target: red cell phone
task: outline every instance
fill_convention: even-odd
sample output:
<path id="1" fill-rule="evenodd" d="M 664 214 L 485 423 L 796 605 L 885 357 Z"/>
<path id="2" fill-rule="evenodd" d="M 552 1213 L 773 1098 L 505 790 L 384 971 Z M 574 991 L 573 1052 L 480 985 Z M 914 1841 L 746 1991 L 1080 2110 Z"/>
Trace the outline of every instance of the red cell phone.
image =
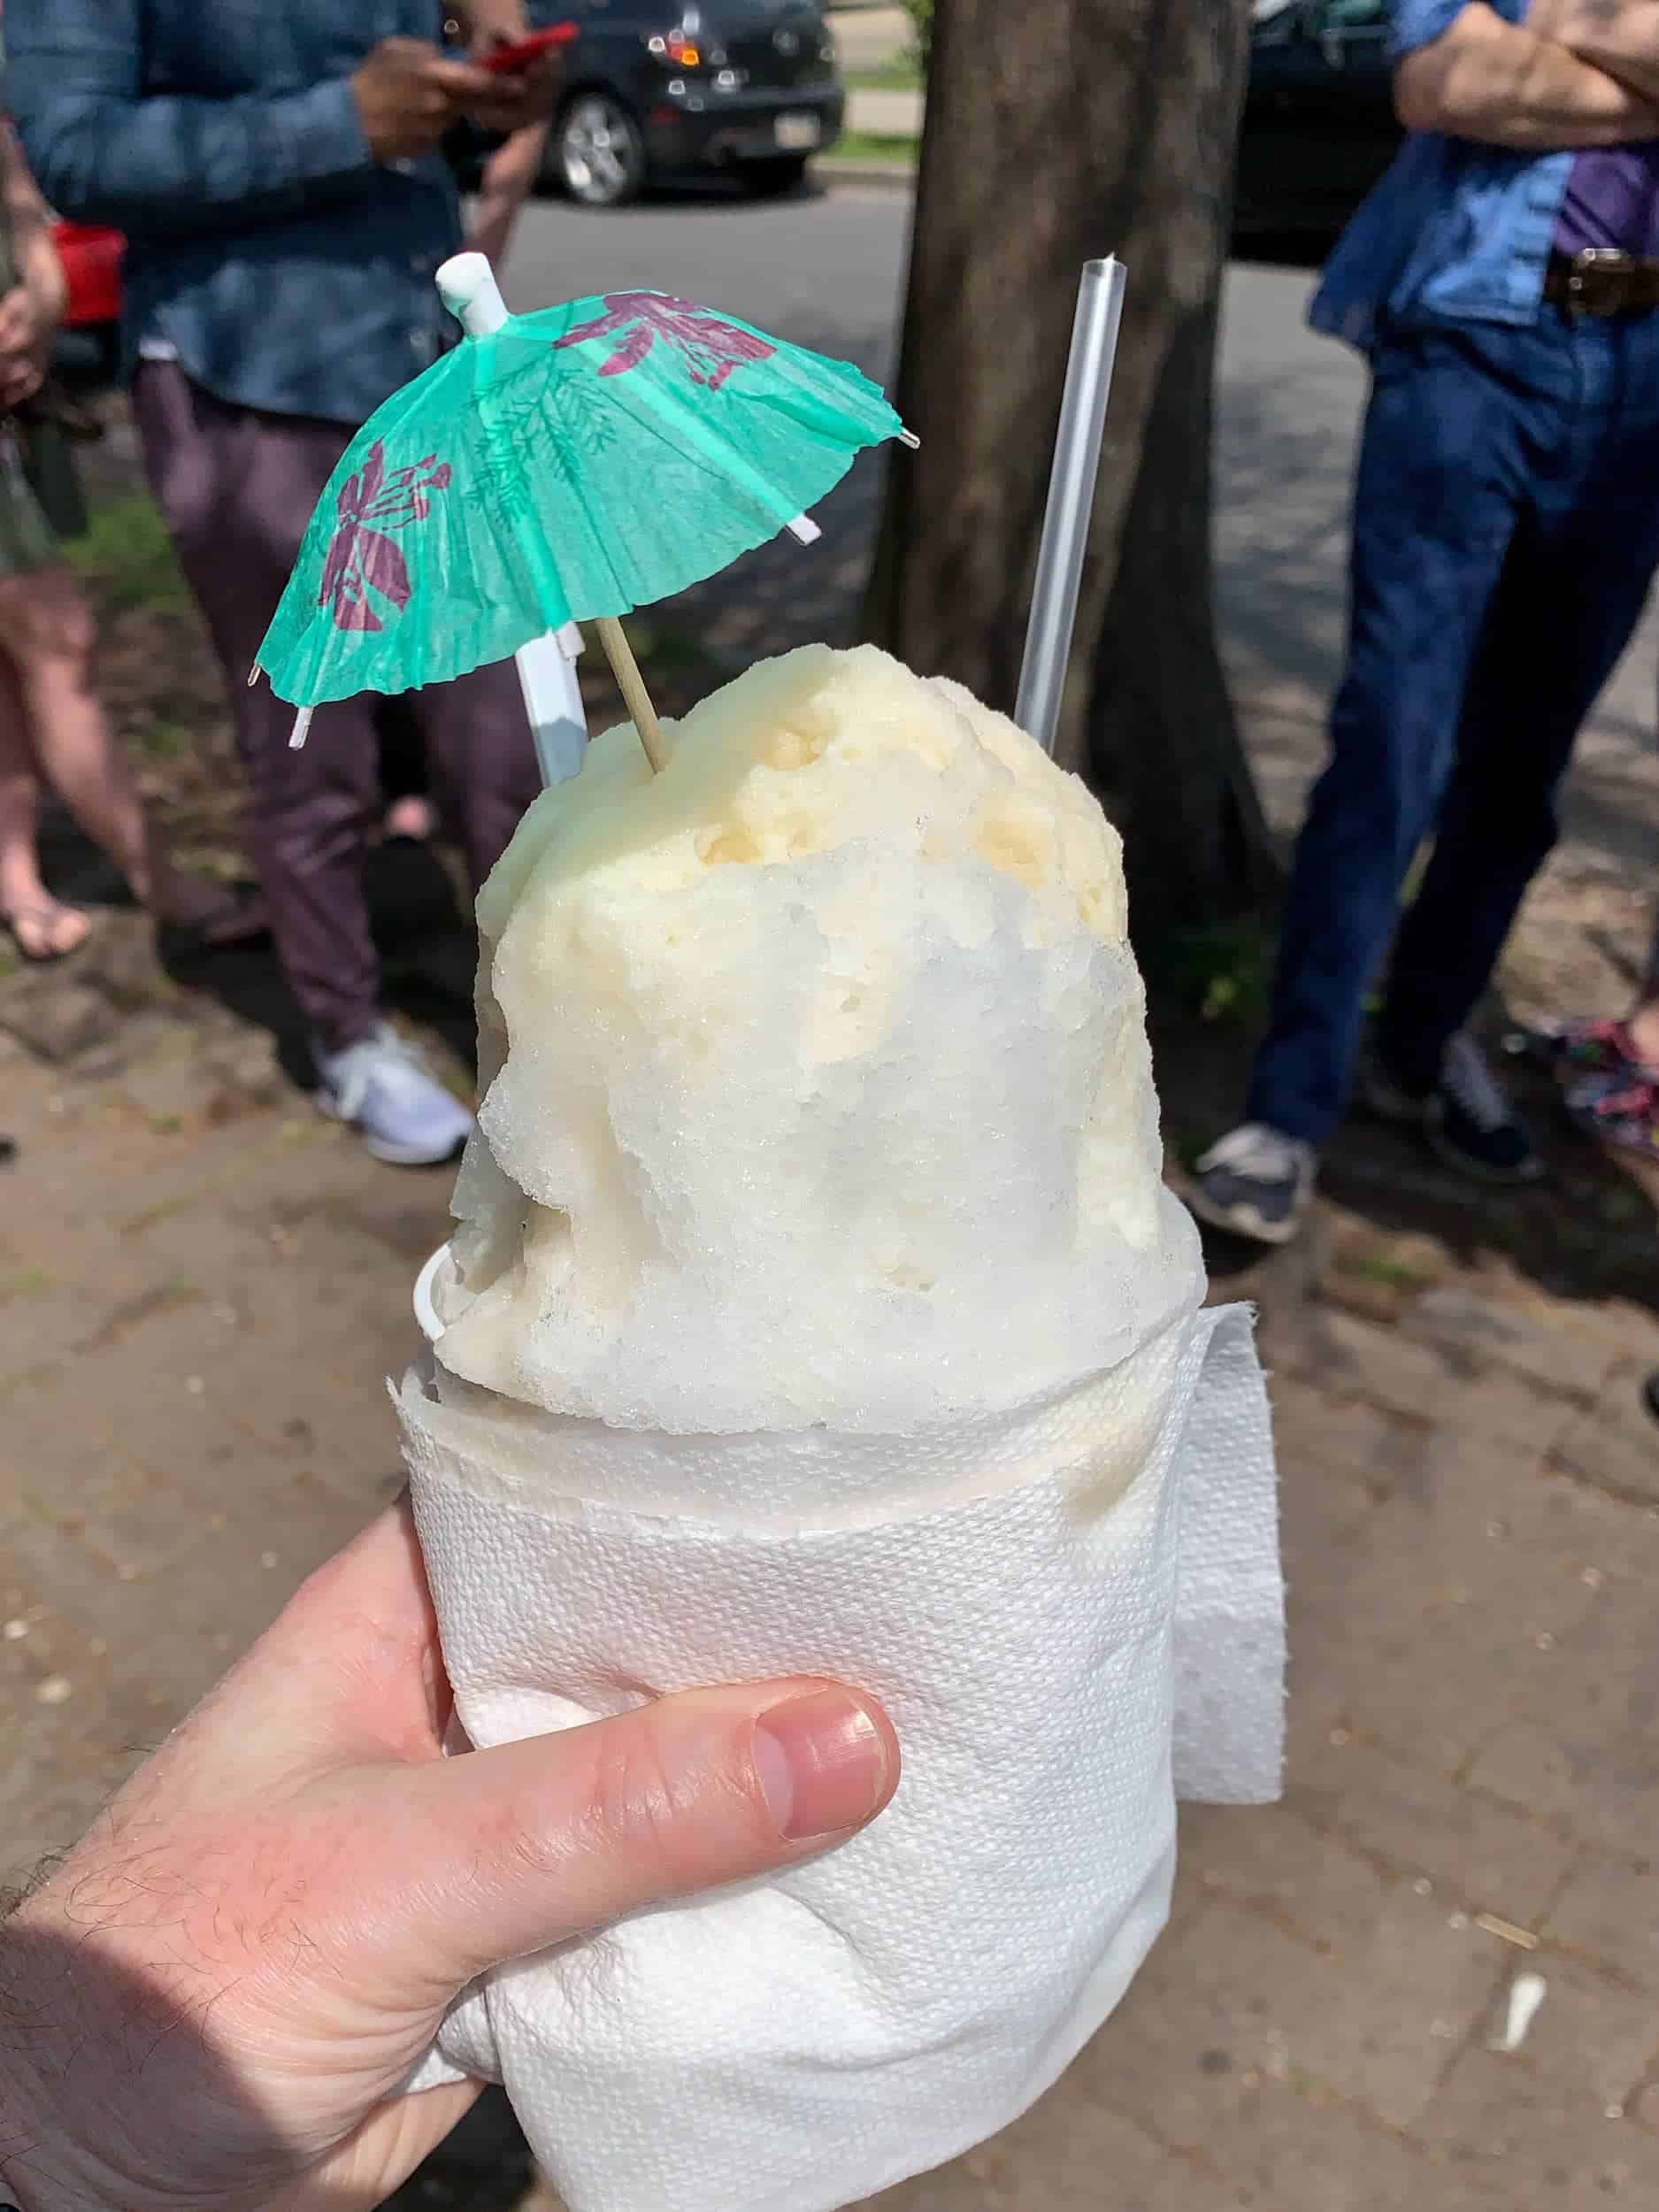
<path id="1" fill-rule="evenodd" d="M 480 65 L 492 73 L 522 73 L 546 54 L 570 45 L 580 36 L 580 27 L 572 21 L 532 34 L 521 40 L 496 49 L 482 58 Z"/>

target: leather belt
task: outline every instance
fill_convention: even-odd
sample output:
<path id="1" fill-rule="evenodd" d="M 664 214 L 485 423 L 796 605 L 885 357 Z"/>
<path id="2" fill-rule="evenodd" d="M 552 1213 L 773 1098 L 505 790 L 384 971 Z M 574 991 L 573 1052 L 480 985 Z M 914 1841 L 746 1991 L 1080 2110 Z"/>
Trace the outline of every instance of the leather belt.
<path id="1" fill-rule="evenodd" d="M 1547 268 L 1542 298 L 1571 315 L 1606 318 L 1650 311 L 1659 306 L 1659 259 L 1636 257 L 1614 249 L 1590 248 L 1571 255 L 1552 251 Z"/>

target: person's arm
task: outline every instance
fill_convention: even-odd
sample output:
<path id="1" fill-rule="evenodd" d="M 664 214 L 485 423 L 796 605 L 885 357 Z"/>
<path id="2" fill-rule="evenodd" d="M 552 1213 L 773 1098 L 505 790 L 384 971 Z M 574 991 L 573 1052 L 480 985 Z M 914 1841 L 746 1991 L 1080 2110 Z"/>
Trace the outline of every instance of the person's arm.
<path id="1" fill-rule="evenodd" d="M 1509 21 L 1481 0 L 1467 0 L 1440 35 L 1404 55 L 1396 66 L 1394 81 L 1396 111 L 1407 130 L 1440 133 L 1528 152 L 1628 143 L 1659 135 L 1659 111 L 1627 85 L 1531 29 Z"/>
<path id="2" fill-rule="evenodd" d="M 480 57 L 495 46 L 515 42 L 526 36 L 530 28 L 523 0 L 456 0 L 451 13 L 474 57 Z"/>
<path id="3" fill-rule="evenodd" d="M 465 104 L 494 96 L 495 81 L 412 40 L 383 41 L 353 74 L 291 92 L 221 98 L 145 94 L 142 84 L 143 0 L 13 0 L 6 11 L 7 96 L 35 173 L 49 200 L 65 215 L 141 234 L 188 234 L 285 216 L 361 193 L 382 163 L 430 150 Z"/>
<path id="4" fill-rule="evenodd" d="M 67 280 L 52 234 L 50 211 L 27 164 L 14 132 L 9 124 L 0 124 L 0 169 L 18 282 L 27 290 L 43 335 L 48 338 L 61 322 L 67 305 Z"/>
<path id="5" fill-rule="evenodd" d="M 504 261 L 517 218 L 540 173 L 550 127 L 544 123 L 517 132 L 491 156 L 484 167 L 467 238 L 468 248 L 484 253 L 494 264 Z"/>
<path id="6" fill-rule="evenodd" d="M 0 409 L 16 408 L 34 394 L 42 382 L 52 335 L 61 322 L 67 303 L 67 280 L 52 234 L 49 213 L 11 126 L 0 119 L 0 188 L 9 224 L 15 274 L 13 287 L 0 298 Z"/>
<path id="7" fill-rule="evenodd" d="M 884 1809 L 900 1777 L 892 1725 L 870 1699 L 816 1677 L 681 1694 L 556 1734 L 446 1757 L 450 1699 L 412 1521 L 406 1504 L 388 1513 L 305 1586 L 253 1650 L 134 1775 L 80 1845 L 20 1901 L 0 1896 L 0 2189 L 31 2212 L 133 2212 L 195 2205 L 225 2212 L 379 2206 L 464 2115 L 479 2083 L 398 2094 L 458 1992 L 481 1973 L 664 1902 L 786 1870 L 845 1841 Z"/>
<path id="8" fill-rule="evenodd" d="M 1659 0 L 1536 0 L 1526 15 L 1526 27 L 1540 37 L 1565 47 L 1583 61 L 1619 80 L 1645 100 L 1659 103 Z"/>

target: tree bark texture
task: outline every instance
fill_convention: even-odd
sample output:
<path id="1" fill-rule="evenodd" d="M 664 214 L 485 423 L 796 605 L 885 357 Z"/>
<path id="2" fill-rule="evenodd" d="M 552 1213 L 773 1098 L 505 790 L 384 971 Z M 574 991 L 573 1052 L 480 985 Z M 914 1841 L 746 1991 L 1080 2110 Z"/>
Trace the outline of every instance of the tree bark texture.
<path id="1" fill-rule="evenodd" d="M 1210 538 L 1213 365 L 1237 131 L 1248 50 L 1249 0 L 938 0 L 897 403 L 923 449 L 895 457 L 866 612 L 866 633 L 924 672 L 950 674 L 1004 711 L 1014 705 L 1081 264 L 1116 251 L 1129 271 L 1125 319 L 1057 757 L 1094 781 L 1125 835 L 1139 935 L 1240 912 L 1272 883 L 1272 856 L 1225 689 L 1215 634 Z"/>

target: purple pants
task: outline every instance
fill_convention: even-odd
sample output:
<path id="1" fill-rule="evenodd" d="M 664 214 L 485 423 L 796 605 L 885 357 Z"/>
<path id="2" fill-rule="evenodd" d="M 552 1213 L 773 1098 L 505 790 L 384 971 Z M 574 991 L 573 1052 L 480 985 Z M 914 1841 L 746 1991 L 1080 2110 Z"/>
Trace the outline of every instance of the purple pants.
<path id="1" fill-rule="evenodd" d="M 267 901 L 277 949 L 294 995 L 325 1049 L 338 1049 L 360 1039 L 379 1018 L 379 971 L 363 888 L 363 862 L 381 805 L 374 697 L 369 695 L 319 708 L 303 749 L 288 749 L 295 709 L 247 678 L 323 488 L 353 433 L 321 419 L 272 415 L 222 402 L 192 381 L 173 362 L 141 363 L 133 400 L 147 473 L 222 667 L 251 795 L 250 844 Z M 540 784 L 516 671 L 506 663 L 411 695 L 427 756 L 430 795 L 447 832 L 460 846 L 475 887 L 493 866 Z"/>

